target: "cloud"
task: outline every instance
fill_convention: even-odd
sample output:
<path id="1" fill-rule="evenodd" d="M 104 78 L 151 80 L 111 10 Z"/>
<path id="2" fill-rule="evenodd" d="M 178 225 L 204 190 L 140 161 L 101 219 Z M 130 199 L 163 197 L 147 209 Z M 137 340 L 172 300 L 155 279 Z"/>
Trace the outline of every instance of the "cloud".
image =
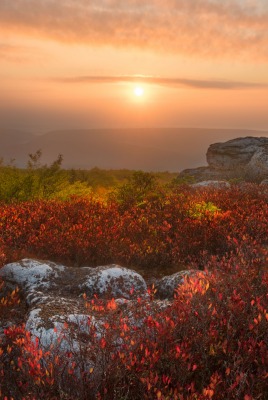
<path id="1" fill-rule="evenodd" d="M 28 61 L 31 57 L 33 49 L 24 46 L 20 46 L 16 45 L 0 43 L 0 59 L 9 62 L 23 62 L 21 63 Z"/>
<path id="2" fill-rule="evenodd" d="M 68 43 L 84 43 L 96 45 L 128 46 L 172 52 L 176 53 L 216 57 L 232 56 L 258 59 L 268 61 L 268 0 L 154 0 L 150 1 L 142 0 L 63 0 L 59 1 L 43 0 L 0 0 L 0 31 L 17 32 L 55 40 Z"/>
<path id="3" fill-rule="evenodd" d="M 220 89 L 224 90 L 245 89 L 258 89 L 267 88 L 268 84 L 257 83 L 251 82 L 231 81 L 223 80 L 203 80 L 180 78 L 172 78 L 135 75 L 134 76 L 130 75 L 123 75 L 121 76 L 82 76 L 59 78 L 51 78 L 50 81 L 61 83 L 73 84 L 82 83 L 101 83 L 99 84 L 108 83 L 118 83 L 122 82 L 137 83 L 144 83 L 164 86 L 175 87 L 187 87 L 199 89 Z"/>

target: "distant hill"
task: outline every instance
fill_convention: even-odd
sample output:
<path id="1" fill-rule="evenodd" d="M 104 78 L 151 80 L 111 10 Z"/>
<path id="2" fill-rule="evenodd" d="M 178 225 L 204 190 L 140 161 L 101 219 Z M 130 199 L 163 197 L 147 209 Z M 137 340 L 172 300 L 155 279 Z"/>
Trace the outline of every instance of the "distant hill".
<path id="1" fill-rule="evenodd" d="M 26 165 L 28 154 L 40 149 L 42 150 L 44 163 L 49 163 L 56 159 L 59 153 L 63 155 L 63 168 L 79 168 L 88 169 L 96 167 L 107 169 L 140 169 L 146 171 L 170 171 L 177 172 L 187 168 L 191 168 L 206 164 L 205 154 L 208 146 L 212 143 L 228 140 L 234 138 L 248 136 L 268 136 L 268 132 L 247 130 L 178 128 L 145 128 L 143 129 L 100 129 L 52 131 L 41 135 L 36 135 L 29 132 L 0 129 L 0 156 L 7 162 L 11 159 L 16 159 L 16 165 L 22 167 Z"/>

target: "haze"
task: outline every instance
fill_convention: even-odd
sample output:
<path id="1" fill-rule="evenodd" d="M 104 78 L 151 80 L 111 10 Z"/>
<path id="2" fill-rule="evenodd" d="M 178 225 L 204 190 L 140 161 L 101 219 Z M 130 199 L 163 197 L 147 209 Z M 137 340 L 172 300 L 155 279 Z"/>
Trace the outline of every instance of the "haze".
<path id="1" fill-rule="evenodd" d="M 1 129 L 18 129 L 40 134 L 52 130 L 104 128 L 153 128 L 174 127 L 246 129 L 268 131 L 268 0 L 154 0 L 150 1 L 128 0 L 60 0 L 0 0 L 0 113 Z M 198 131 L 204 141 L 215 141 L 210 131 Z M 144 90 L 143 96 L 134 96 L 134 89 L 138 86 Z M 194 140 L 183 150 L 190 153 Z M 140 133 L 136 139 L 142 143 L 143 138 Z"/>

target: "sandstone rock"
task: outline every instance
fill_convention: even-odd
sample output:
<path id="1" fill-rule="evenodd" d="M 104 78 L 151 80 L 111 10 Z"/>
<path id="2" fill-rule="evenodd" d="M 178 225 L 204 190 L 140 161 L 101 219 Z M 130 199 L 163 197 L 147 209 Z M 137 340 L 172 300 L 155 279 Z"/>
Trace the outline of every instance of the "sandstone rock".
<path id="1" fill-rule="evenodd" d="M 193 176 L 197 182 L 209 180 L 218 180 L 241 179 L 245 181 L 255 182 L 259 182 L 268 176 L 268 138 L 262 137 L 244 137 L 233 139 L 223 143 L 215 143 L 210 145 L 206 154 L 208 166 L 185 170 L 180 173 L 181 177 Z"/>
<path id="2" fill-rule="evenodd" d="M 218 189 L 227 189 L 231 187 L 230 183 L 225 181 L 221 181 L 209 180 L 207 181 L 202 181 L 191 185 L 191 187 L 196 188 L 206 188 L 206 187 Z"/>
<path id="3" fill-rule="evenodd" d="M 70 315 L 80 315 L 85 314 L 85 302 L 82 297 L 85 292 L 90 299 L 96 294 L 99 298 L 103 298 L 107 299 L 118 298 L 124 303 L 125 299 L 134 298 L 138 296 L 147 297 L 147 286 L 143 277 L 134 271 L 122 267 L 117 265 L 103 266 L 94 268 L 87 267 L 79 268 L 68 267 L 48 261 L 41 261 L 30 259 L 23 259 L 23 260 L 5 265 L 0 270 L 0 275 L 11 290 L 18 286 L 24 297 L 26 302 L 28 317 L 25 315 L 26 328 L 30 330 L 33 335 L 39 338 L 42 346 L 48 345 L 49 342 L 55 342 L 57 336 L 54 331 L 55 327 L 59 333 L 64 323 L 69 321 Z M 3 321 L 0 325 L 0 337 L 3 333 L 3 329 L 13 324 L 12 320 L 8 321 Z M 80 331 L 81 326 L 78 324 L 75 330 Z"/>
<path id="4" fill-rule="evenodd" d="M 55 284 L 55 278 L 58 278 L 65 269 L 65 267 L 61 265 L 56 264 L 52 262 L 43 262 L 31 259 L 24 259 L 19 262 L 11 263 L 4 266 L 0 269 L 0 276 L 6 281 L 15 286 L 19 285 L 22 289 L 26 291 L 30 291 L 42 289 L 44 290 L 52 288 Z"/>
<path id="5" fill-rule="evenodd" d="M 18 285 L 23 291 L 29 305 L 38 304 L 43 299 L 45 295 L 52 292 L 59 296 L 82 295 L 85 291 L 88 296 L 92 297 L 96 294 L 98 297 L 111 298 L 117 298 L 121 297 L 128 298 L 135 296 L 145 295 L 147 291 L 147 286 L 143 277 L 134 271 L 117 265 L 102 266 L 94 268 L 88 267 L 78 268 L 68 267 L 47 261 L 40 261 L 29 259 L 23 259 L 22 261 L 8 264 L 0 269 L 0 276 L 6 281 L 14 287 Z"/>
<path id="6" fill-rule="evenodd" d="M 86 332 L 89 333 L 89 321 L 95 323 L 94 317 L 87 312 L 84 302 L 80 299 L 76 299 L 59 297 L 55 298 L 49 295 L 45 300 L 40 302 L 37 306 L 30 308 L 26 321 L 26 330 L 31 332 L 31 334 L 39 339 L 40 346 L 44 349 L 49 348 L 51 345 L 59 349 L 58 343 L 60 344 L 60 348 L 65 350 L 78 345 L 79 335 Z M 64 335 L 67 331 L 68 328 L 68 338 Z"/>
<path id="7" fill-rule="evenodd" d="M 93 370 L 86 378 L 90 379 L 92 390 L 98 389 L 94 382 L 100 381 L 106 372 L 114 353 L 121 349 L 124 344 L 121 335 L 120 323 L 126 321 L 128 332 L 136 333 L 144 329 L 147 318 L 167 309 L 171 303 L 167 300 L 156 300 L 152 302 L 148 299 L 138 302 L 134 300 L 119 299 L 115 300 L 116 310 L 105 308 L 104 312 L 82 307 L 73 299 L 49 297 L 47 301 L 30 310 L 26 323 L 26 328 L 31 334 L 34 342 L 38 338 L 39 346 L 44 352 L 48 351 L 53 362 L 54 354 L 60 359 L 60 365 L 53 366 L 60 371 L 57 383 L 65 393 L 69 392 L 65 381 L 68 376 L 65 372 L 72 367 L 72 362 L 77 361 L 74 373 L 78 382 L 84 383 L 83 378 L 84 371 Z M 101 346 L 101 341 L 106 340 L 107 326 L 116 326 L 109 331 L 109 347 L 105 351 Z M 155 340 L 153 330 L 151 340 Z M 47 358 L 41 362 L 48 362 Z M 105 299 L 102 303 L 105 307 Z M 98 397 L 97 392 L 93 395 Z"/>
<path id="8" fill-rule="evenodd" d="M 97 339 L 104 333 L 104 323 L 113 320 L 114 309 L 109 307 L 102 314 L 93 308 L 86 308 L 83 296 L 84 291 L 89 302 L 96 293 L 105 308 L 112 298 L 116 305 L 115 309 L 120 311 L 118 318 L 127 318 L 130 326 L 142 328 L 146 317 L 154 313 L 165 310 L 171 304 L 169 300 L 173 298 L 175 289 L 181 284 L 186 276 L 196 276 L 200 271 L 183 271 L 164 278 L 156 282 L 157 296 L 159 300 L 155 299 L 152 305 L 149 299 L 146 283 L 142 276 L 134 271 L 115 265 L 102 266 L 94 268 L 87 267 L 81 268 L 68 267 L 51 262 L 27 259 L 5 265 L 0 271 L 0 276 L 13 287 L 18 285 L 26 300 L 27 307 L 25 311 L 24 320 L 26 324 L 26 329 L 31 332 L 33 338 L 38 338 L 41 348 L 45 349 L 53 345 L 56 351 L 72 349 L 72 352 L 79 351 L 78 347 L 89 342 L 90 326 L 94 325 Z M 137 302 L 136 296 L 142 297 L 142 302 Z M 66 336 L 66 326 L 68 326 L 68 335 Z"/>
<path id="9" fill-rule="evenodd" d="M 87 295 L 91 297 L 95 294 L 101 297 L 109 295 L 110 297 L 117 298 L 122 297 L 127 299 L 133 296 L 145 295 L 147 291 L 147 286 L 142 276 L 132 270 L 113 264 L 114 265 L 96 267 L 90 271 L 86 278 L 85 282 L 80 285 L 81 291 L 85 291 Z"/>
<path id="10" fill-rule="evenodd" d="M 181 170 L 180 176 L 184 178 L 193 178 L 195 182 L 201 181 L 212 180 L 219 180 L 223 179 L 223 176 L 222 171 L 219 171 L 216 169 L 215 169 L 208 166 L 204 167 L 200 167 L 191 169 L 186 169 L 182 171 Z"/>
<path id="11" fill-rule="evenodd" d="M 41 348 L 46 349 L 52 345 L 56 351 L 64 350 L 81 351 L 81 343 L 88 343 L 90 330 L 89 326 L 93 324 L 99 339 L 104 331 L 103 325 L 106 318 L 111 318 L 107 310 L 103 313 L 96 313 L 86 308 L 83 296 L 85 291 L 90 299 L 96 294 L 104 305 L 113 298 L 117 298 L 116 305 L 137 325 L 142 326 L 145 311 L 141 311 L 139 322 L 136 315 L 134 320 L 134 299 L 138 296 L 143 296 L 145 301 L 148 296 L 147 291 L 147 286 L 142 276 L 134 271 L 115 265 L 103 266 L 95 268 L 86 267 L 82 268 L 65 267 L 52 262 L 24 259 L 19 262 L 10 263 L 0 269 L 0 275 L 8 284 L 11 289 L 19 287 L 26 301 L 27 309 L 25 309 L 24 321 L 27 329 L 31 333 L 33 338 L 38 338 Z M 3 335 L 3 330 L 10 325 L 3 321 L 0 324 L 0 336 Z M 68 326 L 68 334 L 65 338 L 66 326 Z M 126 300 L 132 297 L 133 300 Z"/>
<path id="12" fill-rule="evenodd" d="M 268 148 L 260 148 L 255 152 L 251 158 L 251 159 L 248 164 L 247 167 L 253 170 L 255 174 L 257 174 L 261 176 L 263 175 L 267 175 L 268 177 Z"/>
<path id="13" fill-rule="evenodd" d="M 180 271 L 169 276 L 166 276 L 159 280 L 155 283 L 155 287 L 157 291 L 155 296 L 161 299 L 173 299 L 176 292 L 175 292 L 177 288 L 181 285 L 182 285 L 185 280 L 186 277 L 197 277 L 205 273 L 198 270 L 187 270 L 183 271 Z"/>
<path id="14" fill-rule="evenodd" d="M 209 146 L 207 153 L 207 161 L 210 167 L 217 169 L 229 170 L 230 169 L 237 166 L 240 166 L 249 164 L 253 156 L 258 152 L 260 158 L 260 154 L 266 154 L 268 157 L 268 138 L 260 137 L 246 137 L 244 138 L 238 138 L 222 143 L 216 143 Z"/>
<path id="15" fill-rule="evenodd" d="M 126 318 L 130 327 L 142 328 L 145 319 L 151 314 L 152 310 L 157 311 L 163 311 L 172 304 L 168 299 L 158 300 L 154 300 L 153 307 L 149 299 L 144 298 L 144 300 L 138 304 L 136 300 L 129 300 L 120 298 L 115 300 L 116 310 L 110 309 L 107 305 L 110 301 L 102 301 L 101 303 L 105 309 L 105 312 L 98 312 L 98 309 L 94 310 L 94 305 L 91 310 L 85 307 L 85 301 L 82 299 L 65 298 L 61 297 L 55 298 L 49 295 L 44 302 L 40 302 L 37 306 L 31 308 L 26 319 L 26 330 L 31 332 L 31 334 L 39 339 L 40 346 L 45 349 L 54 346 L 57 351 L 60 349 L 65 350 L 70 348 L 78 350 L 78 343 L 80 342 L 89 344 L 91 332 L 89 327 L 93 327 L 98 340 L 105 334 L 105 323 L 115 322 L 115 318 L 121 319 Z M 115 311 L 117 316 L 113 315 Z"/>
<path id="16" fill-rule="evenodd" d="M 148 318 L 162 318 L 161 314 L 172 305 L 172 297 L 176 288 L 183 280 L 186 275 L 194 275 L 199 271 L 185 271 L 160 280 L 157 287 L 161 298 L 151 301 L 147 291 L 147 285 L 143 278 L 134 271 L 115 265 L 102 266 L 95 268 L 86 267 L 82 268 L 72 268 L 46 261 L 26 259 L 21 261 L 5 265 L 0 271 L 0 275 L 12 288 L 18 285 L 26 299 L 27 307 L 24 307 L 23 320 L 26 330 L 30 332 L 32 341 L 47 355 L 41 359 L 41 363 L 53 362 L 53 356 L 57 356 L 59 363 L 53 366 L 59 371 L 58 387 L 63 390 L 67 399 L 68 389 L 67 371 L 72 367 L 73 360 L 78 361 L 74 373 L 78 382 L 83 382 L 83 371 L 93 370 L 88 376 L 93 388 L 98 389 L 94 382 L 100 381 L 105 373 L 114 352 L 119 351 L 124 343 L 122 339 L 120 325 L 125 321 L 129 333 L 138 334 L 148 322 Z M 0 340 L 4 338 L 3 329 L 10 326 L 0 319 Z M 105 349 L 100 345 L 106 338 L 109 325 L 109 348 Z M 88 295 L 87 304 L 82 295 L 85 291 Z M 98 299 L 92 299 L 94 294 L 98 294 Z M 152 340 L 156 340 L 152 331 Z M 137 302 L 136 296 L 141 297 Z"/>

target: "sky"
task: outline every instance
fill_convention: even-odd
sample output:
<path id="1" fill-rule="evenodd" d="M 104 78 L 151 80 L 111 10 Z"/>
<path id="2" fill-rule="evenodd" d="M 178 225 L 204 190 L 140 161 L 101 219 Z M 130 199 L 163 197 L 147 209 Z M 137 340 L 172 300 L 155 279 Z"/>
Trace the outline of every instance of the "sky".
<path id="1" fill-rule="evenodd" d="M 0 120 L 2 125 L 12 128 L 21 128 L 39 132 L 54 129 L 78 128 L 161 127 L 235 128 L 268 130 L 268 0 L 262 0 L 88 0 L 0 0 Z"/>

